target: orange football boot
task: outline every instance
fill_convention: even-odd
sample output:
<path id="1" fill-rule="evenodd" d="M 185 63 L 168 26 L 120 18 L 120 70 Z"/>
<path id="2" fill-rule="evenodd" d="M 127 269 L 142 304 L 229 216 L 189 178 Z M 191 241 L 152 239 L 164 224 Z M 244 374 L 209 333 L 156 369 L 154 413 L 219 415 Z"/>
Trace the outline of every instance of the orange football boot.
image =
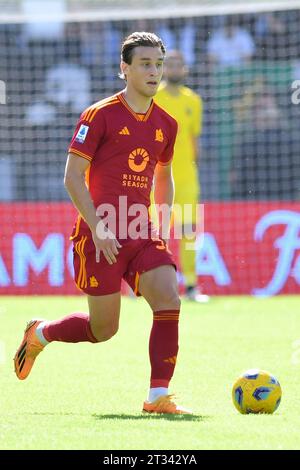
<path id="1" fill-rule="evenodd" d="M 161 396 L 153 402 L 144 401 L 143 412 L 161 414 L 184 414 L 193 415 L 192 411 L 179 406 L 173 401 L 174 395 L 164 395 L 166 396 Z"/>
<path id="2" fill-rule="evenodd" d="M 27 324 L 22 342 L 15 355 L 14 360 L 15 372 L 17 376 L 20 380 L 26 379 L 30 372 L 35 360 L 37 356 L 44 348 L 44 347 L 40 342 L 36 335 L 36 329 L 39 324 L 45 320 L 39 319 L 32 319 Z"/>

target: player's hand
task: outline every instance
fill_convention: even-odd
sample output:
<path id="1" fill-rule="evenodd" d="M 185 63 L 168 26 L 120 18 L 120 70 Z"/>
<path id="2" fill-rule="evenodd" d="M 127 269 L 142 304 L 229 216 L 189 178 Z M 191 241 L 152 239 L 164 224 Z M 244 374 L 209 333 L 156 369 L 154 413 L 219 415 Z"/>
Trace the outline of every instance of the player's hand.
<path id="1" fill-rule="evenodd" d="M 117 262 L 117 258 L 116 258 L 119 253 L 118 249 L 122 247 L 118 241 L 115 236 L 109 229 L 99 222 L 97 226 L 95 231 L 92 232 L 92 236 L 94 243 L 96 251 L 96 262 L 99 263 L 100 261 L 100 257 L 101 251 L 107 261 L 111 265 Z"/>

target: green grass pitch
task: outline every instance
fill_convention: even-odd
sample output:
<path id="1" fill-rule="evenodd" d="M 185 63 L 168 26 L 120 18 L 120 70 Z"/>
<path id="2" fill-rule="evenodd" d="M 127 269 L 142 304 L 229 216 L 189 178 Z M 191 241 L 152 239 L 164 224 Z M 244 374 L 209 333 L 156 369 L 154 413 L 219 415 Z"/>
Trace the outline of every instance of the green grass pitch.
<path id="1" fill-rule="evenodd" d="M 86 311 L 85 297 L 2 297 L 0 307 L 0 449 L 154 449 L 158 450 L 217 449 L 300 449 L 300 307 L 300 296 L 283 296 L 270 299 L 256 299 L 248 297 L 216 297 L 206 306 L 183 301 L 180 325 L 180 353 L 171 391 L 175 392 L 184 406 L 192 408 L 196 414 L 192 417 L 176 416 L 172 417 L 144 416 L 140 410 L 147 393 L 149 377 L 148 338 L 152 320 L 151 311 L 143 299 L 123 299 L 119 333 L 107 343 L 95 345 L 86 343 L 76 344 L 53 343 L 39 356 L 27 381 L 18 381 L 14 373 L 12 357 L 21 339 L 26 321 L 33 317 L 58 318 L 74 311 Z M 231 401 L 232 384 L 240 373 L 247 369 L 256 367 L 268 370 L 279 379 L 283 392 L 281 405 L 274 415 L 239 415 Z"/>

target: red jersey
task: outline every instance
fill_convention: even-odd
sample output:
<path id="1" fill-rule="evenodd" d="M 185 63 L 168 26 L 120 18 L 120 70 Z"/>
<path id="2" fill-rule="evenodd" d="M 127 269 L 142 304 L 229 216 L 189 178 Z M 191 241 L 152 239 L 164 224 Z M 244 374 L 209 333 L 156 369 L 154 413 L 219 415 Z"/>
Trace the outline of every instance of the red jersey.
<path id="1" fill-rule="evenodd" d="M 137 114 L 132 110 L 123 97 L 123 91 L 115 95 L 94 104 L 83 112 L 78 123 L 69 148 L 70 152 L 86 159 L 90 162 L 87 181 L 92 200 L 96 208 L 101 204 L 112 204 L 115 208 L 118 217 L 119 201 L 119 196 L 127 196 L 127 205 L 142 204 L 149 208 L 150 204 L 150 195 L 155 168 L 157 164 L 168 165 L 172 159 L 177 130 L 177 122 L 165 111 L 152 101 L 146 114 Z M 76 231 L 88 228 L 87 224 L 79 219 Z"/>

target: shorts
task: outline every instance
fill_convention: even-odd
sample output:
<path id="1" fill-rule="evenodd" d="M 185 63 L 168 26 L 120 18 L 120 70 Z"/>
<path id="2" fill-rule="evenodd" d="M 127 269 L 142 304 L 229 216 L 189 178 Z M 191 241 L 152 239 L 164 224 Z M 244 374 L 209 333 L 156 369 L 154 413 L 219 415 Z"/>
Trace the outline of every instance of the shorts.
<path id="1" fill-rule="evenodd" d="M 139 278 L 141 274 L 163 265 L 173 265 L 176 270 L 176 265 L 172 255 L 165 243 L 160 238 L 150 239 L 126 240 L 123 246 L 119 250 L 117 257 L 117 262 L 110 266 L 101 251 L 100 256 L 100 262 L 96 263 L 96 255 L 94 243 L 90 232 L 80 233 L 73 239 L 73 260 L 75 275 L 75 282 L 78 288 L 88 295 L 97 296 L 112 294 L 120 291 L 122 278 L 126 281 L 137 296 L 141 295 L 138 290 Z M 122 239 L 120 243 L 122 246 Z"/>

